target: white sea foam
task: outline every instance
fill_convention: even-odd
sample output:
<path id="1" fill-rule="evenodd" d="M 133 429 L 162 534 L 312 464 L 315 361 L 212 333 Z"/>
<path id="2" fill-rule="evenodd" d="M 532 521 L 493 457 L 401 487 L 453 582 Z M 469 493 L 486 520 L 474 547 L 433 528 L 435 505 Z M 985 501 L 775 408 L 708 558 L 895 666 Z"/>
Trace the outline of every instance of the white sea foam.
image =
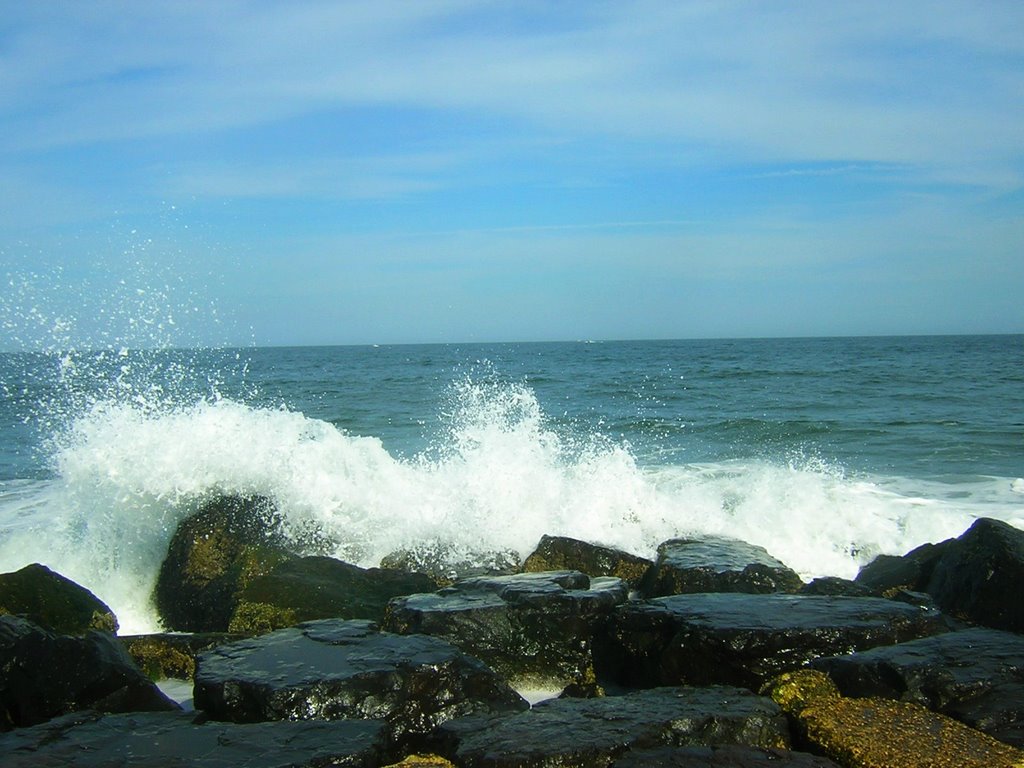
<path id="1" fill-rule="evenodd" d="M 525 557 L 543 534 L 567 535 L 653 557 L 657 544 L 674 536 L 701 532 L 729 535 L 760 544 L 807 577 L 828 574 L 849 577 L 878 553 L 902 553 L 921 543 L 959 535 L 977 515 L 996 516 L 1024 527 L 1019 495 L 1008 478 L 994 478 L 955 488 L 894 478 L 847 477 L 840 469 L 810 460 L 640 467 L 627 446 L 600 437 L 572 438 L 550 429 L 532 392 L 524 386 L 466 382 L 457 386 L 447 434 L 432 450 L 407 461 L 392 457 L 377 438 L 349 435 L 331 425 L 285 409 L 263 409 L 224 399 L 204 400 L 188 407 L 156 409 L 135 403 L 97 403 L 55 441 L 57 480 L 0 489 L 0 571 L 40 561 L 89 587 L 114 608 L 126 633 L 158 629 L 149 596 L 174 526 L 214 493 L 268 494 L 293 525 L 317 524 L 337 542 L 336 556 L 368 567 L 393 550 L 439 540 L 465 555 L 509 548 Z"/>

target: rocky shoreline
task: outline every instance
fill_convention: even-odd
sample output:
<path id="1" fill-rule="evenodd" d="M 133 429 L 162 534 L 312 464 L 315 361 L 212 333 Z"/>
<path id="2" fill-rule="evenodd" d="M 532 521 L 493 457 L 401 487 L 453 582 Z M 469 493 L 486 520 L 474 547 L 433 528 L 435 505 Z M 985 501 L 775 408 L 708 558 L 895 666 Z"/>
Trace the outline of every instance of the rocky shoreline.
<path id="1" fill-rule="evenodd" d="M 547 535 L 521 565 L 512 553 L 492 553 L 485 565 L 461 563 L 437 546 L 391 554 L 379 568 L 365 569 L 324 556 L 332 546 L 312 532 L 287 531 L 267 499 L 228 497 L 215 500 L 177 527 L 153 597 L 167 633 L 119 638 L 114 613 L 85 589 L 38 564 L 0 577 L 0 743 L 3 766 L 336 766 L 444 765 L 497 768 L 579 766 L 843 766 L 847 768 L 1024 766 L 1024 535 L 1003 522 L 981 518 L 959 538 L 925 545 L 901 557 L 880 556 L 851 581 L 828 577 L 808 584 L 759 546 L 711 536 L 662 543 L 654 562 L 591 543 Z M 192 683 L 194 711 L 167 697 L 155 682 L 165 678 Z"/>

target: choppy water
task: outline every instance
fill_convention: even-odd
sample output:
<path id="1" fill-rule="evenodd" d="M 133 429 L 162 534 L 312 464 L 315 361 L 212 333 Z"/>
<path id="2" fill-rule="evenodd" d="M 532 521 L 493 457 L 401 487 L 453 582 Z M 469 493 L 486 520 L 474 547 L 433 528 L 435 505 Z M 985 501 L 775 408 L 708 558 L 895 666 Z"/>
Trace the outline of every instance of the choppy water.
<path id="1" fill-rule="evenodd" d="M 710 532 L 734 535 L 762 545 L 805 575 L 850 575 L 878 553 L 901 553 L 921 543 L 960 534 L 978 515 L 1024 525 L 1024 336 L 993 336 L 228 349 L 224 350 L 134 350 L 117 345 L 94 351 L 0 354 L 0 571 L 40 561 L 93 589 L 115 609 L 126 632 L 156 629 L 149 593 L 174 525 L 213 493 L 270 494 L 295 525 L 315 522 L 338 542 L 337 556 L 369 566 L 394 549 L 440 540 L 467 554 L 510 548 L 527 555 L 543 533 L 574 536 L 650 556 L 659 542 L 681 533 Z"/>

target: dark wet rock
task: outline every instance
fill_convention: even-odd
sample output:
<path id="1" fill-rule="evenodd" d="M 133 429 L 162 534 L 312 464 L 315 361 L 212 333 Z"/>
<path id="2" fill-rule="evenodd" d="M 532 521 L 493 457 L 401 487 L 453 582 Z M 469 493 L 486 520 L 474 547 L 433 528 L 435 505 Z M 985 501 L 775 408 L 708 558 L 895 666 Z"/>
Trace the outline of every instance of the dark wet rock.
<path id="1" fill-rule="evenodd" d="M 397 738 L 419 737 L 448 719 L 476 712 L 510 712 L 525 708 L 529 705 L 487 666 L 440 639 L 423 635 L 405 636 L 378 631 L 370 621 L 321 620 L 219 647 L 198 656 L 194 690 L 194 705 L 216 719 L 244 722 L 305 719 L 383 719 Z"/>
<path id="2" fill-rule="evenodd" d="M 880 555 L 862 568 L 854 580 L 884 597 L 900 591 L 923 592 L 927 589 L 936 565 L 943 554 L 953 543 L 953 539 L 948 539 L 937 544 L 923 544 L 904 555 Z"/>
<path id="3" fill-rule="evenodd" d="M 238 604 L 238 594 L 256 577 L 267 574 L 283 562 L 295 557 L 288 549 L 283 525 L 272 502 L 266 498 L 226 496 L 214 500 L 179 525 L 173 536 L 159 574 L 154 593 L 156 607 L 166 628 L 177 631 L 200 632 L 226 632 Z"/>
<path id="4" fill-rule="evenodd" d="M 101 715 L 92 711 L 63 717 L 44 724 L 0 735 L 0 752 L 4 768 L 39 768 L 43 766 L 75 766 L 79 768 L 145 768 L 183 766 L 198 768 L 317 768 L 328 765 L 372 768 L 383 764 L 386 751 L 386 729 L 382 721 L 362 720 L 332 722 L 310 721 L 275 723 L 239 724 L 210 721 L 198 725 L 190 714 L 158 713 Z"/>
<path id="5" fill-rule="evenodd" d="M 838 764 L 827 758 L 807 753 L 778 749 L 763 749 L 751 747 L 727 745 L 715 746 L 663 747 L 628 751 L 610 763 L 608 768 L 839 768 Z"/>
<path id="6" fill-rule="evenodd" d="M 93 630 L 81 636 L 55 634 L 19 617 L 0 615 L 0 730 L 37 724 L 61 714 L 87 708 L 110 712 L 149 711 L 177 709 L 135 665 L 118 639 L 111 634 Z"/>
<path id="7" fill-rule="evenodd" d="M 117 632 L 118 622 L 111 609 L 91 592 L 76 583 L 40 564 L 31 564 L 15 572 L 0 574 L 0 615 L 19 615 L 39 626 L 60 634 L 83 634 L 90 630 Z"/>
<path id="8" fill-rule="evenodd" d="M 1002 521 L 983 518 L 977 520 L 967 531 L 945 548 L 935 565 L 926 589 L 942 610 L 953 616 L 990 627 L 1024 633 L 1024 601 L 1020 598 L 1024 590 L 1024 532 Z"/>
<path id="9" fill-rule="evenodd" d="M 676 687 L 645 690 L 621 696 L 586 699 L 556 699 L 546 701 L 516 715 L 463 717 L 444 724 L 437 731 L 442 753 L 464 768 L 514 768 L 532 766 L 605 766 L 632 747 L 739 744 L 764 748 L 783 748 L 789 746 L 787 721 L 774 702 L 745 690 L 726 687 L 691 688 Z"/>
<path id="10" fill-rule="evenodd" d="M 521 564 L 517 553 L 510 550 L 478 553 L 471 557 L 456 551 L 443 542 L 427 542 L 415 548 L 396 551 L 385 556 L 380 563 L 381 568 L 426 574 L 441 586 L 447 586 L 461 579 L 483 576 L 512 575 L 521 569 Z"/>
<path id="11" fill-rule="evenodd" d="M 238 635 L 223 633 L 204 633 L 194 634 L 172 633 L 159 633 L 147 635 L 123 636 L 119 638 L 135 663 L 150 679 L 157 680 L 168 678 L 184 680 L 191 680 L 194 676 L 196 656 L 200 653 L 226 643 L 243 639 Z"/>
<path id="12" fill-rule="evenodd" d="M 626 585 L 618 578 L 591 578 L 577 571 L 556 571 L 463 580 L 438 592 L 397 598 L 391 602 L 383 627 L 387 630 L 404 634 L 418 633 L 442 637 L 485 662 L 516 685 L 545 687 L 592 682 L 592 646 L 594 636 L 615 606 L 623 603 L 627 595 Z"/>
<path id="13" fill-rule="evenodd" d="M 834 577 L 819 577 L 805 585 L 799 590 L 799 594 L 811 595 L 869 597 L 878 596 L 875 591 L 866 586 L 851 580 Z"/>
<path id="14" fill-rule="evenodd" d="M 379 568 L 365 569 L 330 557 L 310 556 L 284 562 L 268 574 L 254 578 L 239 594 L 237 607 L 229 625 L 230 631 L 242 634 L 259 634 L 311 620 L 329 618 L 382 620 L 389 600 L 393 597 L 436 590 L 438 584 L 426 574 Z"/>
<path id="15" fill-rule="evenodd" d="M 783 671 L 800 667 L 814 658 L 896 643 L 945 631 L 942 614 L 879 598 L 867 598 L 777 594 L 761 595 L 722 593 L 680 595 L 624 605 L 615 611 L 604 636 L 595 645 L 595 667 L 598 679 L 633 687 L 678 684 L 704 685 L 713 684 L 741 685 L 755 690 L 766 680 Z"/>
<path id="16" fill-rule="evenodd" d="M 850 698 L 841 696 L 830 679 L 822 671 L 806 669 L 780 675 L 765 686 L 765 690 L 794 721 L 795 739 L 851 768 L 1017 768 L 1024 762 L 1024 752 L 994 739 L 957 721 L 913 703 L 876 698 Z"/>
<path id="17" fill-rule="evenodd" d="M 1008 743 L 1024 747 L 1024 636 L 1000 630 L 974 628 L 872 649 L 846 656 L 816 659 L 810 665 L 827 673 L 843 695 L 855 697 L 880 697 L 912 702 L 947 715 Z"/>
<path id="18" fill-rule="evenodd" d="M 735 592 L 752 593 L 797 592 L 804 584 L 794 571 L 772 556 L 763 548 L 740 540 L 722 537 L 709 536 L 700 538 L 668 540 L 659 546 L 657 559 L 642 581 L 640 590 L 646 598 L 679 594 L 714 592 Z"/>
<path id="19" fill-rule="evenodd" d="M 527 573 L 564 570 L 576 570 L 593 577 L 619 577 L 632 588 L 637 588 L 644 575 L 653 563 L 649 560 L 617 549 L 605 547 L 566 537 L 544 535 L 534 551 L 523 562 L 522 570 Z"/>

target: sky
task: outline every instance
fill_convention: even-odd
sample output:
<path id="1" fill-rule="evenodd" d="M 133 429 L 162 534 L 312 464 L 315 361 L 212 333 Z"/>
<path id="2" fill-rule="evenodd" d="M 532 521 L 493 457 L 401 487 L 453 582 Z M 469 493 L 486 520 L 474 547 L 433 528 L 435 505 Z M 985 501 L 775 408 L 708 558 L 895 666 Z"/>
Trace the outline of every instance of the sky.
<path id="1" fill-rule="evenodd" d="M 93 0 L 83 3 L 0 0 L 0 310 L 0 348 L 63 345 L 324 344 L 1024 332 L 1024 3 L 991 1 L 812 2 L 660 0 L 470 1 Z"/>

